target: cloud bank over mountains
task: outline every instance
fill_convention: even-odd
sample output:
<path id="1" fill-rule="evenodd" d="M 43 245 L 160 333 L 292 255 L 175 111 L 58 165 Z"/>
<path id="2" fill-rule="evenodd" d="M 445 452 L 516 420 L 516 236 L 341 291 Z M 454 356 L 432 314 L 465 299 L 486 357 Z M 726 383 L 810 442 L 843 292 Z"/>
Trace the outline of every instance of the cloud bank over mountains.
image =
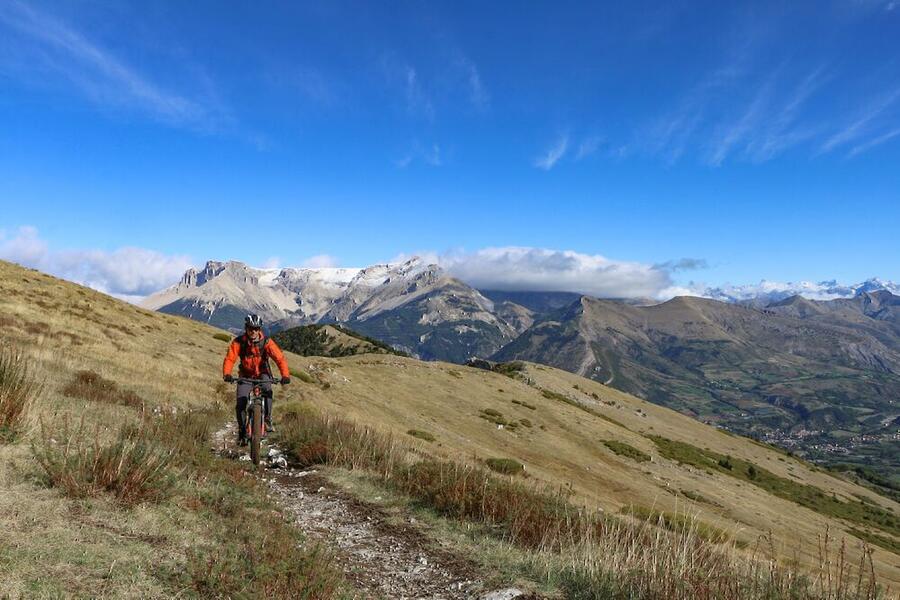
<path id="1" fill-rule="evenodd" d="M 178 280 L 185 270 L 192 266 L 192 262 L 187 256 L 167 255 L 151 250 L 133 247 L 124 247 L 110 252 L 98 250 L 54 250 L 40 237 L 35 227 L 23 226 L 11 234 L 0 231 L 0 259 L 9 261 L 40 270 L 126 300 L 135 301 Z"/>
<path id="2" fill-rule="evenodd" d="M 477 288 L 510 291 L 524 290 L 533 291 L 569 291 L 604 297 L 655 297 L 672 283 L 669 271 L 657 266 L 634 262 L 612 260 L 600 255 L 589 255 L 572 251 L 525 247 L 493 247 L 472 252 L 439 256 L 436 261 L 454 276 Z"/>
<path id="3" fill-rule="evenodd" d="M 601 255 L 532 247 L 507 246 L 485 248 L 470 252 L 460 251 L 444 253 L 427 252 L 417 253 L 425 262 L 438 264 L 453 276 L 476 288 L 506 291 L 566 291 L 607 298 L 642 298 L 664 300 L 680 295 L 701 296 L 731 302 L 761 299 L 778 300 L 796 294 L 812 299 L 824 300 L 852 296 L 861 291 L 884 289 L 900 295 L 900 285 L 874 278 L 855 285 L 844 285 L 835 281 L 787 283 L 763 280 L 759 284 L 710 286 L 701 283 L 679 284 L 673 277 L 685 272 L 708 268 L 705 259 L 685 258 L 654 264 L 610 259 Z M 183 255 L 169 255 L 145 248 L 125 247 L 111 251 L 78 249 L 53 250 L 34 227 L 24 226 L 12 232 L 0 230 L 0 258 L 56 275 L 128 301 L 135 302 L 178 281 L 186 270 L 200 263 L 191 257 Z M 302 260 L 298 266 L 308 268 L 331 268 L 339 265 L 338 259 L 325 253 Z M 276 268 L 283 266 L 277 257 L 271 257 L 264 268 Z M 390 262 L 400 262 L 414 256 L 401 254 Z"/>

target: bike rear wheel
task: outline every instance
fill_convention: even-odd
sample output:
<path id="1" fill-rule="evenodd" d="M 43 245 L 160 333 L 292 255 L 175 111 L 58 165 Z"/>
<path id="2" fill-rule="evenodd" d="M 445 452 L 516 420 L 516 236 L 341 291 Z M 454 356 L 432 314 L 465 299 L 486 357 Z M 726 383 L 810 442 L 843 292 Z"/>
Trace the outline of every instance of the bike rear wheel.
<path id="1" fill-rule="evenodd" d="M 251 458 L 254 465 L 259 465 L 260 459 L 260 445 L 262 434 L 262 410 L 259 402 L 254 402 L 252 406 L 251 415 Z"/>

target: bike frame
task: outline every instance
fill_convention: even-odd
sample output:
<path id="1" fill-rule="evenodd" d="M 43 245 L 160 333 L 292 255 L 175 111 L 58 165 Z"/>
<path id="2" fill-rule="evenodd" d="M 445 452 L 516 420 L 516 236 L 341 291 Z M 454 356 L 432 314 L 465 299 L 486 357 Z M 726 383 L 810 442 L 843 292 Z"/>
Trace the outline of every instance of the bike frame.
<path id="1" fill-rule="evenodd" d="M 272 379 L 237 378 L 234 383 L 248 383 L 252 385 L 246 409 L 246 437 L 250 439 L 250 453 L 253 464 L 258 465 L 260 461 L 260 447 L 261 439 L 265 435 L 264 408 L 264 397 L 262 388 L 263 384 L 279 385 L 279 381 Z"/>

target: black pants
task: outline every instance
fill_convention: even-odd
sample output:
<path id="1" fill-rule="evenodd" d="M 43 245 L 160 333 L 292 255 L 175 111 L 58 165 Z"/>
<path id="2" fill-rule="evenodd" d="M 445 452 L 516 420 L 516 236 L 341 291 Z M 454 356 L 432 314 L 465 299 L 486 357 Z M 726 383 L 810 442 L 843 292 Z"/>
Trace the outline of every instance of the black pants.
<path id="1" fill-rule="evenodd" d="M 246 437 L 247 415 L 247 408 L 253 384 L 241 382 L 237 384 L 236 401 L 236 416 L 238 425 L 239 437 Z M 264 398 L 264 414 L 267 421 L 271 419 L 271 410 L 273 394 L 271 383 L 260 384 Z M 263 375 L 261 379 L 270 378 L 272 377 Z"/>

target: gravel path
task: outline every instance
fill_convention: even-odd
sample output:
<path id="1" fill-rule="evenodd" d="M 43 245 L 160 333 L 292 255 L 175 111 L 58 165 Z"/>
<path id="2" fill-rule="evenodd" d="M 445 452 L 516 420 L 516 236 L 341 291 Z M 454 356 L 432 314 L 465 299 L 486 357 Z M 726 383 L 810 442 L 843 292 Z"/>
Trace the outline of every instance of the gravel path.
<path id="1" fill-rule="evenodd" d="M 486 592 L 477 564 L 438 546 L 411 523 L 397 524 L 379 507 L 362 501 L 332 486 L 316 470 L 301 470 L 291 467 L 274 446 L 271 450 L 265 469 L 260 471 L 260 477 L 269 487 L 273 498 L 281 508 L 308 537 L 333 550 L 337 562 L 347 578 L 368 598 L 382 598 L 386 600 L 467 600 L 471 599 L 492 600 L 527 599 L 522 591 L 512 588 Z M 215 433 L 214 440 L 216 451 L 239 460 L 249 460 L 249 456 L 234 445 L 235 427 L 232 423 Z"/>

